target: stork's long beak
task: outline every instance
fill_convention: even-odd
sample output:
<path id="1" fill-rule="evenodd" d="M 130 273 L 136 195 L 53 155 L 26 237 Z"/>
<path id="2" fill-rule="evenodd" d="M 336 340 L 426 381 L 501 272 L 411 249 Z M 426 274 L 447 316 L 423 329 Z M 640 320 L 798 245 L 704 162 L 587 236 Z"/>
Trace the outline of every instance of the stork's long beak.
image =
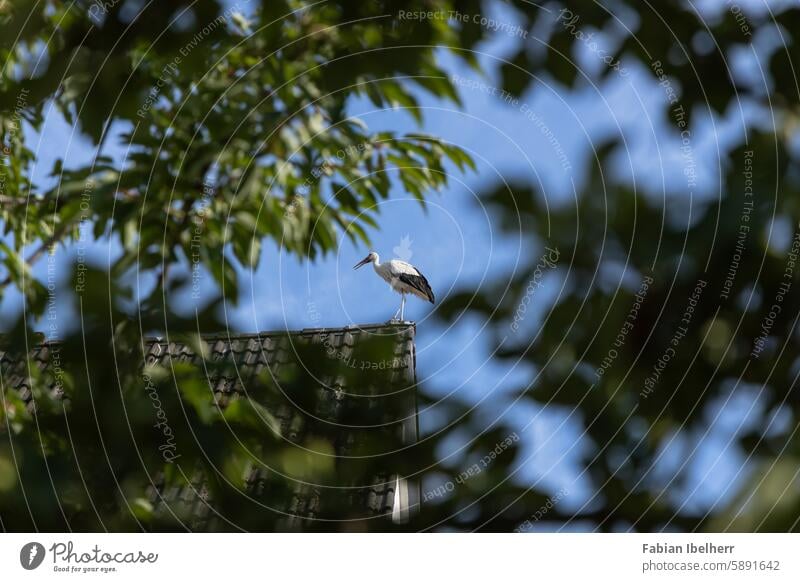
<path id="1" fill-rule="evenodd" d="M 370 258 L 368 255 L 367 257 L 355 265 L 353 268 L 355 270 L 361 267 L 370 262 Z"/>

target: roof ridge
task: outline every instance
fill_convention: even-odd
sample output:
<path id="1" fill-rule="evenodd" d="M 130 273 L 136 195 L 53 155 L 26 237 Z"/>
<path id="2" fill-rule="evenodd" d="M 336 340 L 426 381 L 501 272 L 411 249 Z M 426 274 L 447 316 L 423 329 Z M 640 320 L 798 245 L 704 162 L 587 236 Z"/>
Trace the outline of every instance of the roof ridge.
<path id="1" fill-rule="evenodd" d="M 328 327 L 274 330 L 255 332 L 238 333 L 224 332 L 201 333 L 200 337 L 206 339 L 212 339 L 216 338 L 223 339 L 255 339 L 267 336 L 301 335 L 308 334 L 319 334 L 325 332 L 345 332 L 375 330 L 379 329 L 406 330 L 410 329 L 415 331 L 416 327 L 416 322 L 403 322 L 387 323 L 353 324 L 342 327 Z M 158 338 L 147 338 L 150 340 Z"/>
<path id="2" fill-rule="evenodd" d="M 352 324 L 342 327 L 326 327 L 260 331 L 262 332 L 224 332 L 224 331 L 199 334 L 201 339 L 210 340 L 214 339 L 235 340 L 260 339 L 264 337 L 282 337 L 288 335 L 317 335 L 323 333 L 343 333 L 355 331 L 369 331 L 385 329 L 385 330 L 404 331 L 411 330 L 414 335 L 416 331 L 416 323 L 412 321 L 394 322 L 359 324 Z M 157 342 L 162 343 L 169 342 L 166 336 L 145 336 L 145 342 L 149 344 Z M 46 340 L 34 345 L 34 348 L 43 347 L 61 344 L 61 340 Z M 174 335 L 184 336 L 185 332 L 180 332 Z"/>

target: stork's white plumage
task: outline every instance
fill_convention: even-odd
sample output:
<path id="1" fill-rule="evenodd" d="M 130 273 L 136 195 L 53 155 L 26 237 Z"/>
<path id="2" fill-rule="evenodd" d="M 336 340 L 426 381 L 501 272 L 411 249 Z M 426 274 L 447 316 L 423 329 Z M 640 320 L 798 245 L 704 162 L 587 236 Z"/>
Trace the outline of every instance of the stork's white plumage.
<path id="1" fill-rule="evenodd" d="M 433 292 L 427 280 L 417 268 L 407 262 L 394 259 L 381 264 L 379 256 L 376 252 L 370 252 L 368 256 L 352 268 L 357 269 L 366 264 L 371 262 L 376 273 L 388 283 L 397 292 L 401 294 L 401 305 L 392 320 L 403 319 L 404 315 L 405 295 L 411 294 L 433 303 L 435 299 Z"/>

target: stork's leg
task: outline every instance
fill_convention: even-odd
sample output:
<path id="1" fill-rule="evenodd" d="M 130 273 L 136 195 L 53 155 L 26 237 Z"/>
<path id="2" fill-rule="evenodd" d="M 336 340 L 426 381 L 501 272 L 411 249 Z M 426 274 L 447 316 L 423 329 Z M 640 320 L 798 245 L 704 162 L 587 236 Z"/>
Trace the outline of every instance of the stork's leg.
<path id="1" fill-rule="evenodd" d="M 404 293 L 401 296 L 400 318 L 401 321 L 405 321 L 404 316 L 405 295 Z"/>
<path id="2" fill-rule="evenodd" d="M 401 319 L 401 314 L 403 306 L 403 294 L 401 294 L 401 304 L 400 306 L 390 321 L 398 321 L 400 317 Z"/>

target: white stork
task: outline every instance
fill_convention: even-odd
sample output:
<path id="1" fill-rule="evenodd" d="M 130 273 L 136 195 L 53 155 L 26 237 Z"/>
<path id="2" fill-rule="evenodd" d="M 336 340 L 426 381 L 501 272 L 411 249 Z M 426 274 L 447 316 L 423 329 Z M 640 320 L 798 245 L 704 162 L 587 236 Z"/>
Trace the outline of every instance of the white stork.
<path id="1" fill-rule="evenodd" d="M 434 294 L 427 280 L 417 268 L 406 262 L 394 259 L 381 263 L 378 254 L 374 251 L 352 268 L 357 269 L 372 261 L 375 272 L 388 283 L 397 292 L 401 294 L 401 305 L 397 312 L 392 319 L 393 322 L 399 318 L 403 320 L 404 315 L 405 295 L 410 293 L 434 304 Z"/>

